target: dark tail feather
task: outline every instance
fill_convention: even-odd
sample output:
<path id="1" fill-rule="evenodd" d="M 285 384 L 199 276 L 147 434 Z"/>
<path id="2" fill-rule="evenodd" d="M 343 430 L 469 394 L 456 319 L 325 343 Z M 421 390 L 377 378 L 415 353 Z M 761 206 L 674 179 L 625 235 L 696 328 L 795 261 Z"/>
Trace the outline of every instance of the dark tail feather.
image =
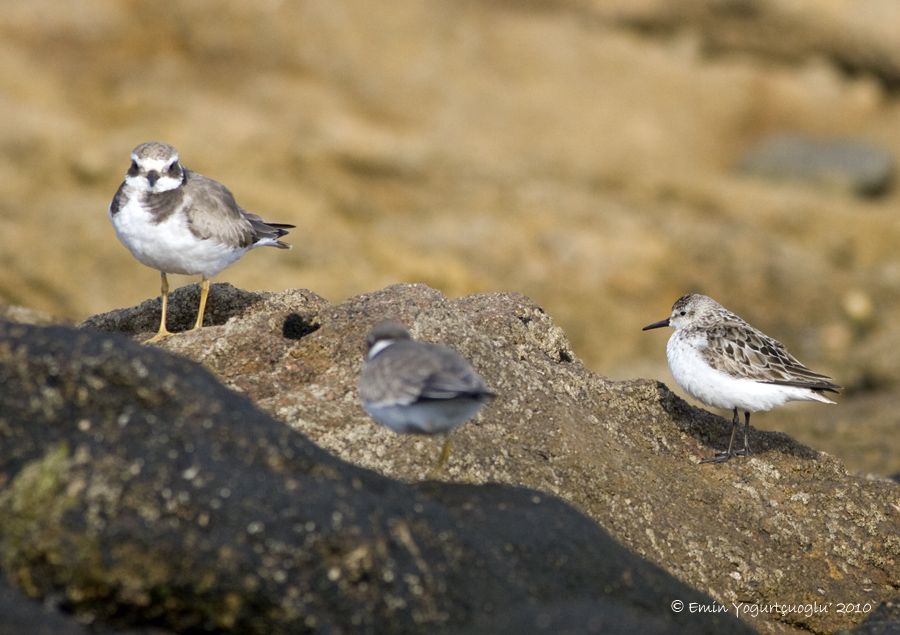
<path id="1" fill-rule="evenodd" d="M 289 233 L 287 229 L 293 229 L 295 225 L 279 223 L 268 223 L 259 219 L 253 215 L 247 214 L 254 231 L 255 242 L 265 239 L 275 240 L 275 243 L 269 243 L 265 246 L 273 246 L 282 249 L 290 249 L 291 245 L 276 239 Z"/>
<path id="2" fill-rule="evenodd" d="M 839 393 L 842 387 L 833 383 L 825 381 L 802 381 L 780 380 L 772 380 L 770 381 L 764 381 L 759 383 L 805 388 L 816 391 Z"/>
<path id="3" fill-rule="evenodd" d="M 277 233 L 277 237 L 280 237 L 289 233 L 288 230 L 295 228 L 296 225 L 279 223 L 265 223 L 270 227 L 275 229 Z M 290 249 L 291 245 L 281 241 L 276 241 L 275 246 L 280 249 Z"/>

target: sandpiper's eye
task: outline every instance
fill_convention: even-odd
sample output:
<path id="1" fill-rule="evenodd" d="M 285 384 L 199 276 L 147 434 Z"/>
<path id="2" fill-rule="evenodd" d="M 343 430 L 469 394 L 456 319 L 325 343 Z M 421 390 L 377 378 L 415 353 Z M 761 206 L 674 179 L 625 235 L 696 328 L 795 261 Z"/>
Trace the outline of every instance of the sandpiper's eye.
<path id="1" fill-rule="evenodd" d="M 686 315 L 686 311 L 682 310 L 680 313 L 681 316 L 685 316 Z"/>

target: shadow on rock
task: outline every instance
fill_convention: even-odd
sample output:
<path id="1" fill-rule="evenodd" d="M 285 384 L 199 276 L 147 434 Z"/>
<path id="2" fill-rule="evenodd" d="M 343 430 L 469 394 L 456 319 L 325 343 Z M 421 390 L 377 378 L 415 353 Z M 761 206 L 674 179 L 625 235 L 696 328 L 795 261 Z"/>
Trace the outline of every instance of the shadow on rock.
<path id="1" fill-rule="evenodd" d="M 727 447 L 730 439 L 732 424 L 730 419 L 715 415 L 704 410 L 693 407 L 660 382 L 656 382 L 660 406 L 671 418 L 679 430 L 707 446 L 711 452 L 724 451 Z M 796 441 L 784 433 L 754 429 L 751 425 L 749 443 L 753 454 L 761 456 L 773 451 L 803 459 L 814 460 L 820 457 L 820 453 Z M 735 437 L 735 444 L 743 441 L 743 422 Z"/>
<path id="2" fill-rule="evenodd" d="M 282 329 L 282 334 L 286 339 L 298 340 L 314 332 L 320 328 L 321 324 L 314 320 L 296 313 L 291 313 L 285 317 Z"/>
<path id="3" fill-rule="evenodd" d="M 157 297 L 146 301 L 135 307 L 113 311 L 88 318 L 80 326 L 106 332 L 115 332 L 127 335 L 153 335 L 158 330 L 161 311 L 161 299 Z M 204 326 L 221 325 L 268 297 L 270 293 L 258 293 L 241 290 L 227 283 L 215 283 L 210 285 L 209 295 L 204 317 Z M 186 331 L 194 327 L 199 307 L 200 293 L 200 284 L 190 284 L 173 290 L 169 296 L 167 326 L 174 333 Z"/>

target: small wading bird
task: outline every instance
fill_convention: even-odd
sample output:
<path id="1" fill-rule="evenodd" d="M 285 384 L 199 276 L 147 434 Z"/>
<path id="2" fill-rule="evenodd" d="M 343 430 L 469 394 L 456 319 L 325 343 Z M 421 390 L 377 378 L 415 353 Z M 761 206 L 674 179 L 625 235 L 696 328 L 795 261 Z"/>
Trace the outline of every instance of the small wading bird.
<path id="1" fill-rule="evenodd" d="M 132 152 L 130 168 L 109 206 L 109 216 L 118 237 L 138 261 L 159 271 L 161 275 L 161 318 L 158 333 L 146 342 L 154 342 L 172 334 L 165 328 L 169 288 L 167 274 L 201 275 L 201 293 L 198 313 L 194 329 L 202 327 L 209 287 L 209 280 L 255 247 L 268 246 L 287 249 L 291 246 L 279 240 L 294 225 L 265 222 L 258 216 L 241 209 L 230 191 L 220 183 L 188 169 L 181 164 L 177 150 L 166 143 L 149 142 L 138 145 Z"/>
<path id="2" fill-rule="evenodd" d="M 675 329 L 667 344 L 668 365 L 676 381 L 688 394 L 709 406 L 733 411 L 731 438 L 727 450 L 701 462 L 724 462 L 736 455 L 749 455 L 749 421 L 751 412 L 766 411 L 790 401 L 814 401 L 833 404 L 822 392 L 838 392 L 841 388 L 828 377 L 807 368 L 789 353 L 781 343 L 758 330 L 707 296 L 692 293 L 675 301 L 669 318 L 642 327 L 646 330 L 669 326 Z M 733 450 L 739 410 L 743 411 L 745 419 L 743 449 Z"/>
<path id="3" fill-rule="evenodd" d="M 477 414 L 481 407 L 495 396 L 468 362 L 454 350 L 435 344 L 413 340 L 405 327 L 398 322 L 389 320 L 380 322 L 373 327 L 367 337 L 367 357 L 359 381 L 359 394 L 363 408 L 377 422 L 396 432 L 404 434 L 444 435 L 444 442 L 438 459 L 429 473 L 429 477 L 435 477 L 449 458 L 450 450 L 449 432 Z"/>

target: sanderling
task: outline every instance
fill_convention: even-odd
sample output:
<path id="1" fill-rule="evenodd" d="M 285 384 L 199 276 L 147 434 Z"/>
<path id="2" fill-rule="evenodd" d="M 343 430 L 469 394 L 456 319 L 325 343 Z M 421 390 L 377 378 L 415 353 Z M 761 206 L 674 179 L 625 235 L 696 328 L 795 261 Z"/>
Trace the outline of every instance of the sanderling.
<path id="1" fill-rule="evenodd" d="M 131 164 L 109 207 L 109 216 L 119 239 L 141 263 L 160 271 L 162 312 L 159 330 L 148 342 L 154 342 L 171 334 L 166 327 L 168 291 L 167 273 L 202 276 L 200 303 L 195 329 L 202 327 L 210 279 L 254 247 L 267 246 L 287 249 L 291 246 L 279 240 L 293 225 L 264 222 L 260 217 L 242 209 L 228 189 L 216 181 L 189 170 L 181 164 L 175 147 L 159 142 L 147 142 L 137 146 L 131 153 Z"/>
<path id="2" fill-rule="evenodd" d="M 397 321 L 387 320 L 374 325 L 367 337 L 367 357 L 359 381 L 359 394 L 364 410 L 377 422 L 396 432 L 407 434 L 446 435 L 441 453 L 429 476 L 435 476 L 450 456 L 449 432 L 476 415 L 483 405 L 495 396 L 468 362 L 454 350 L 435 344 L 413 340 L 405 327 Z"/>
<path id="3" fill-rule="evenodd" d="M 669 326 L 675 329 L 667 344 L 667 356 L 669 367 L 676 381 L 688 394 L 709 406 L 733 410 L 732 429 L 728 449 L 701 462 L 723 462 L 735 455 L 747 455 L 751 453 L 748 440 L 750 413 L 766 411 L 790 401 L 801 400 L 834 404 L 822 392 L 838 392 L 841 388 L 828 377 L 810 370 L 791 355 L 781 343 L 758 330 L 707 296 L 691 293 L 675 301 L 669 318 L 642 327 L 646 330 Z M 744 411 L 744 450 L 732 451 L 739 411 Z"/>

